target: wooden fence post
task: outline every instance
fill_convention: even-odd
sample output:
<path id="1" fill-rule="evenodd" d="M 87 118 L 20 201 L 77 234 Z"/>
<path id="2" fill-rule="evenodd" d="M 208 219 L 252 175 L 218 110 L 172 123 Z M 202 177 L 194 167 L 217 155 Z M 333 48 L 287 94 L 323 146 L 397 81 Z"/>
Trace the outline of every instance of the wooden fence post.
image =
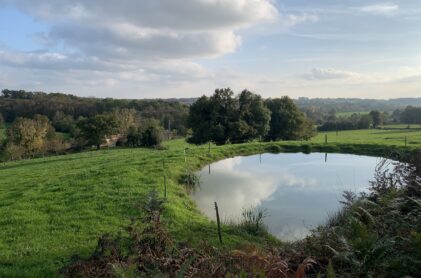
<path id="1" fill-rule="evenodd" d="M 164 199 L 167 199 L 167 186 L 166 179 L 166 175 L 164 175 Z"/>
<path id="2" fill-rule="evenodd" d="M 217 202 L 213 203 L 215 204 L 216 215 L 217 221 L 218 233 L 219 241 L 222 245 L 222 236 L 220 222 L 219 212 Z"/>

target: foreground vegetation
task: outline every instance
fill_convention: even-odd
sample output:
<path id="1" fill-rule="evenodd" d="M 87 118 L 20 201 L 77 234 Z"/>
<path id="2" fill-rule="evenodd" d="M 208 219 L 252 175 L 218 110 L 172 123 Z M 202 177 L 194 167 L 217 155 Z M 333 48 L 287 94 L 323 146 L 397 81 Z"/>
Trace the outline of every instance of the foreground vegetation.
<path id="1" fill-rule="evenodd" d="M 162 277 L 239 277 L 289 277 L 302 278 L 311 276 L 323 277 L 415 277 L 420 273 L 421 267 L 421 163 L 420 153 L 414 155 L 402 154 L 401 158 L 408 163 L 393 162 L 394 169 L 390 170 L 387 159 L 381 162 L 376 171 L 375 180 L 371 182 L 369 194 L 363 193 L 359 195 L 349 192 L 344 192 L 343 209 L 331 217 L 327 223 L 313 231 L 311 235 L 301 241 L 283 245 L 278 248 L 272 244 L 267 244 L 260 251 L 255 244 L 241 250 L 227 250 L 209 245 L 205 242 L 199 247 L 176 246 L 162 226 L 161 217 L 165 200 L 159 198 L 153 190 L 146 200 L 142 208 L 146 215 L 141 218 L 133 221 L 127 229 L 129 235 L 124 237 L 101 237 L 94 253 L 88 260 L 76 261 L 62 271 L 66 276 L 99 277 L 107 276 L 114 277 L 118 276 L 131 277 L 145 276 Z M 250 235 L 262 230 L 260 222 L 265 212 L 243 211 L 244 221 L 240 224 Z"/>
<path id="2" fill-rule="evenodd" d="M 36 276 L 43 277 L 56 275 L 58 270 L 69 263 L 73 254 L 85 258 L 89 257 L 97 244 L 97 238 L 104 234 L 126 233 L 123 228 L 129 224 L 132 217 L 137 217 L 139 213 L 138 207 L 154 188 L 162 197 L 163 191 L 164 172 L 167 178 L 167 189 L 168 197 L 163 214 L 165 227 L 177 243 L 188 243 L 197 246 L 205 239 L 210 245 L 219 246 L 215 224 L 203 216 L 197 209 L 179 178 L 186 172 L 186 168 L 198 169 L 210 162 L 231 156 L 252 154 L 261 152 L 310 151 L 344 152 L 377 155 L 386 155 L 393 149 L 412 151 L 421 148 L 421 131 L 403 131 L 392 133 L 388 131 L 367 130 L 359 131 L 340 132 L 335 142 L 324 143 L 323 133 L 311 141 L 270 142 L 266 143 L 253 142 L 245 144 L 217 146 L 212 145 L 209 154 L 208 145 L 200 146 L 189 145 L 182 140 L 167 141 L 164 145 L 167 150 L 141 149 L 108 149 L 69 155 L 4 163 L 0 170 L 0 276 Z M 224 248 L 241 248 L 253 242 L 258 247 L 269 241 L 275 244 L 276 240 L 269 237 L 254 236 L 237 227 L 223 226 Z M 406 135 L 410 138 L 407 149 L 403 146 L 401 138 Z M 336 133 L 329 133 L 328 138 L 335 137 Z M 186 148 L 187 159 L 183 156 Z"/>

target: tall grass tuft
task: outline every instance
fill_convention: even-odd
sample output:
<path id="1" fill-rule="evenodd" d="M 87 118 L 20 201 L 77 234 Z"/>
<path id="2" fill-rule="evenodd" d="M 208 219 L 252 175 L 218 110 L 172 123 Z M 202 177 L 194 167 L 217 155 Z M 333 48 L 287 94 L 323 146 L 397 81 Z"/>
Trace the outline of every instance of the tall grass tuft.
<path id="1" fill-rule="evenodd" d="M 193 171 L 188 168 L 180 177 L 179 182 L 184 185 L 186 189 L 189 193 L 193 193 L 197 188 L 199 185 L 200 187 L 200 177 Z"/>
<path id="2" fill-rule="evenodd" d="M 261 235 L 266 234 L 268 233 L 267 228 L 268 227 L 264 224 L 264 220 L 268 215 L 267 210 L 265 209 L 253 207 L 245 208 L 244 208 L 242 212 L 242 219 L 240 223 L 240 227 L 246 231 L 248 233 L 254 235 Z"/>

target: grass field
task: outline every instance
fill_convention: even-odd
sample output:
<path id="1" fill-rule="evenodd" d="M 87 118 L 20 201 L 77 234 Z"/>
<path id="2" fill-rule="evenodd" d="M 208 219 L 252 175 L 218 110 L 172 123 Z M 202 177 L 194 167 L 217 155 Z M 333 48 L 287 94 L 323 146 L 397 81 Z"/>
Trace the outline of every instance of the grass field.
<path id="1" fill-rule="evenodd" d="M 405 136 L 406 138 L 408 147 L 421 147 L 421 128 L 415 128 L 415 126 L 410 129 L 399 129 L 399 126 L 393 126 L 388 129 L 353 130 L 351 131 L 339 131 L 337 135 L 336 132 L 322 132 L 312 139 L 311 142 L 320 143 L 324 143 L 326 134 L 329 143 L 362 144 L 389 145 L 390 146 L 405 146 Z"/>
<path id="2" fill-rule="evenodd" d="M 210 154 L 207 146 L 192 146 L 180 140 L 166 142 L 167 150 L 133 149 L 112 149 L 38 159 L 7 163 L 0 166 L 0 277 L 43 277 L 56 276 L 59 269 L 70 261 L 71 255 L 89 256 L 95 248 L 98 237 L 104 233 L 115 234 L 124 231 L 123 227 L 129 223 L 131 217 L 138 215 L 138 205 L 153 188 L 163 192 L 163 176 L 165 171 L 168 181 L 168 198 L 164 218 L 166 226 L 178 241 L 195 244 L 205 239 L 213 244 L 218 245 L 214 224 L 200 213 L 182 185 L 178 181 L 186 166 L 184 151 L 187 147 L 187 161 L 192 168 L 197 169 L 209 163 L 226 157 L 272 151 L 277 152 L 319 151 L 357 153 L 376 155 L 384 154 L 391 149 L 411 149 L 421 148 L 421 130 L 369 130 L 338 132 L 322 133 L 308 142 L 295 142 L 251 143 L 235 145 L 216 146 L 212 145 Z M 251 237 L 229 226 L 223 226 L 224 242 L 227 248 L 251 242 L 259 244 L 264 239 Z M 408 147 L 404 148 L 403 139 L 407 135 Z M 325 135 L 329 137 L 325 145 Z"/>
<path id="3" fill-rule="evenodd" d="M 355 113 L 356 114 L 361 115 L 365 115 L 369 114 L 369 111 L 364 111 L 366 112 L 337 112 L 336 115 L 338 117 L 349 117 L 353 114 Z"/>

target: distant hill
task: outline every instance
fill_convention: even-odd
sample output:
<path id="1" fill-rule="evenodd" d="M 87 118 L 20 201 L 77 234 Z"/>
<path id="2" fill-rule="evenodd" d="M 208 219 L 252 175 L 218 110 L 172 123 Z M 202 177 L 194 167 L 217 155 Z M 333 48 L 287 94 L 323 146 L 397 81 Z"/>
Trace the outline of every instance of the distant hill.
<path id="1" fill-rule="evenodd" d="M 99 113 L 117 108 L 133 108 L 143 112 L 148 115 L 152 113 L 154 117 L 159 118 L 168 117 L 168 115 L 157 114 L 156 111 L 163 110 L 170 114 L 176 110 L 184 110 L 183 113 L 186 113 L 187 106 L 191 105 L 198 99 L 197 97 L 187 98 L 147 99 L 120 99 L 84 97 L 79 97 L 72 95 L 57 93 L 31 92 L 10 90 L 4 89 L 0 98 L 0 110 L 9 121 L 17 116 L 30 116 L 35 113 L 45 114 L 52 117 L 57 110 L 62 110 L 70 114 L 76 117 Z M 390 112 L 398 109 L 402 109 L 409 105 L 421 107 L 421 98 L 400 98 L 383 100 L 377 99 L 337 98 L 310 98 L 302 97 L 294 100 L 299 107 L 304 110 L 316 110 L 322 112 L 329 112 L 333 110 L 337 112 L 365 112 L 373 110 L 387 111 Z M 15 111 L 20 109 L 20 113 L 10 113 Z M 49 110 L 47 114 L 40 110 Z"/>
<path id="2" fill-rule="evenodd" d="M 364 112 L 374 110 L 387 111 L 391 111 L 404 108 L 410 105 L 413 106 L 417 106 L 421 107 L 421 98 L 400 98 L 383 100 L 375 99 L 342 98 L 316 98 L 312 99 L 308 98 L 299 98 L 295 100 L 295 101 L 299 107 L 303 109 L 314 108 L 324 111 L 329 111 L 334 110 L 337 112 Z"/>
<path id="3" fill-rule="evenodd" d="M 404 108 L 407 106 L 416 106 L 421 107 L 421 98 L 400 98 L 383 100 L 375 99 L 342 98 L 306 98 L 302 97 L 294 100 L 300 108 L 308 108 L 313 107 L 327 112 L 333 109 L 339 112 L 364 112 L 372 110 L 391 111 Z M 172 98 L 163 100 L 173 102 L 178 102 L 187 105 L 193 104 L 198 98 Z"/>

